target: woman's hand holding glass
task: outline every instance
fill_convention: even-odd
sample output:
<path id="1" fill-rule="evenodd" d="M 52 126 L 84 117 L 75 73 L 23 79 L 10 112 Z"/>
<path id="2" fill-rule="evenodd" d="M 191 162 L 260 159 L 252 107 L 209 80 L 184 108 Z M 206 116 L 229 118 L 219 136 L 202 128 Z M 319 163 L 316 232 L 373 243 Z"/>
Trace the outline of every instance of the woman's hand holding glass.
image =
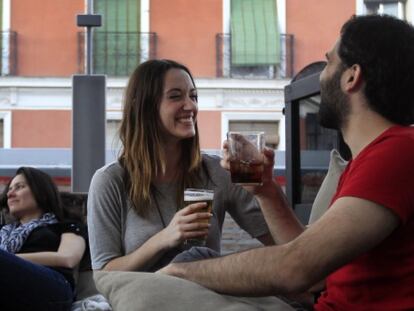
<path id="1" fill-rule="evenodd" d="M 203 202 L 191 204 L 180 210 L 176 213 L 166 228 L 162 231 L 163 239 L 161 240 L 165 241 L 167 248 L 172 248 L 178 246 L 186 240 L 194 238 L 198 238 L 207 236 L 209 226 L 210 228 L 209 220 L 212 216 L 212 214 L 207 212 L 201 212 L 200 210 L 206 209 L 207 203 Z"/>

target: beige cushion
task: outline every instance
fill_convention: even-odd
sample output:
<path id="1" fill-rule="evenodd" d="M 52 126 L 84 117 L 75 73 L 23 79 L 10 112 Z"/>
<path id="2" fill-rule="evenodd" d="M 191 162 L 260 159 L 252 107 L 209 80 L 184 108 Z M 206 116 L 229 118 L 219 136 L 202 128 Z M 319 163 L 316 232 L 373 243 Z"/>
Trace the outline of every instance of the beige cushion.
<path id="1" fill-rule="evenodd" d="M 336 191 L 338 183 L 340 176 L 347 165 L 347 161 L 342 158 L 337 150 L 333 149 L 330 155 L 330 161 L 327 174 L 324 179 L 313 203 L 309 220 L 309 224 L 314 222 L 326 211 L 329 206 L 332 199 Z"/>
<path id="2" fill-rule="evenodd" d="M 137 311 L 141 310 L 174 311 L 204 311 L 219 310 L 228 311 L 261 310 L 265 311 L 269 310 L 276 311 L 283 310 L 290 311 L 295 310 L 284 302 L 275 297 L 238 297 L 223 295 L 217 293 L 192 282 L 174 277 L 160 274 L 135 272 L 113 272 L 95 271 L 94 276 L 95 282 L 98 289 L 109 301 L 115 311 Z"/>

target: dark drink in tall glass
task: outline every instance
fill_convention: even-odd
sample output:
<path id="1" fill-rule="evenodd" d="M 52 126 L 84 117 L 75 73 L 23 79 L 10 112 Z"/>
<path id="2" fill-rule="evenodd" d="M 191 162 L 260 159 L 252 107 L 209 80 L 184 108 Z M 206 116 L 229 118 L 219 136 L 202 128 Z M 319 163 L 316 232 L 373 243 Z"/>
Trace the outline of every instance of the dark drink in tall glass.
<path id="1" fill-rule="evenodd" d="M 261 185 L 264 167 L 264 158 L 263 154 L 264 144 L 264 132 L 229 132 L 227 136 L 229 145 L 230 167 L 231 179 L 233 183 L 243 185 Z"/>

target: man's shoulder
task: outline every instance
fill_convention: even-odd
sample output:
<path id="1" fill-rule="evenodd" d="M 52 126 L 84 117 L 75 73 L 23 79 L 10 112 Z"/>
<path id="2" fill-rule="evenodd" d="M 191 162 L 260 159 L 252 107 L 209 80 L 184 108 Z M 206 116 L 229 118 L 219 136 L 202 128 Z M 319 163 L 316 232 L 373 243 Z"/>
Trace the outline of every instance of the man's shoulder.
<path id="1" fill-rule="evenodd" d="M 405 153 L 409 154 L 414 156 L 414 127 L 394 126 L 382 134 L 372 143 L 368 146 L 366 154 L 375 155 L 379 154 L 392 156 L 395 155 L 401 155 Z"/>
<path id="2" fill-rule="evenodd" d="M 360 153 L 352 162 L 350 170 L 354 173 L 364 167 L 369 170 L 374 170 L 389 171 L 389 173 L 399 171 L 410 172 L 414 172 L 414 163 L 412 160 L 414 157 L 414 128 L 397 126 L 390 129 L 377 138 L 376 140 L 363 149 Z"/>
<path id="3" fill-rule="evenodd" d="M 397 141 L 402 142 L 413 142 L 414 140 L 414 127 L 412 126 L 394 126 L 386 132 L 383 138 L 385 140 Z"/>
<path id="4" fill-rule="evenodd" d="M 398 153 L 399 157 L 400 156 L 405 153 L 408 155 L 414 156 L 414 127 L 398 127 L 393 131 L 389 135 L 384 141 L 384 145 L 388 148 L 390 152 Z"/>

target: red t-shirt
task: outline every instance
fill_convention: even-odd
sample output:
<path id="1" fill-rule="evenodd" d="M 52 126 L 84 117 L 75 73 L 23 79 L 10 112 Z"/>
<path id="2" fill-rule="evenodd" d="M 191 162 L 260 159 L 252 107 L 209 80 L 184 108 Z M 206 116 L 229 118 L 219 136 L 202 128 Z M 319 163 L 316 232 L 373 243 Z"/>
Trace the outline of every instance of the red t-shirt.
<path id="1" fill-rule="evenodd" d="M 394 126 L 383 133 L 365 148 L 360 153 L 354 160 L 350 162 L 339 180 L 338 188 L 332 202 L 341 197 L 356 197 L 372 201 L 392 210 L 400 218 L 400 224 L 393 233 L 377 246 L 334 272 L 327 279 L 326 285 L 327 290 L 322 294 L 315 306 L 315 310 L 344 310 L 348 311 L 369 310 L 414 310 L 414 127 L 408 127 Z"/>

